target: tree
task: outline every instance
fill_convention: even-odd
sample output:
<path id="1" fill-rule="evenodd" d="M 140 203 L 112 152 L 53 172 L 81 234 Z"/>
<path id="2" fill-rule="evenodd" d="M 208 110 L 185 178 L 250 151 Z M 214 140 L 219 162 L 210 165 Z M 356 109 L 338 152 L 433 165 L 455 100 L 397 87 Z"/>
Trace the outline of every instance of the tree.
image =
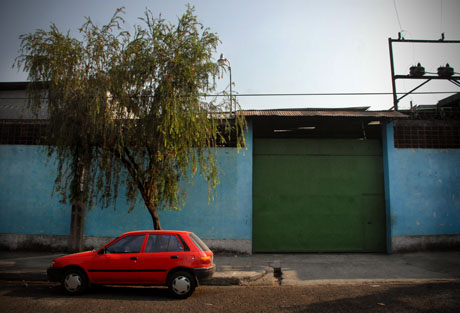
<path id="1" fill-rule="evenodd" d="M 244 119 L 241 114 L 229 112 L 230 104 L 226 98 L 204 97 L 215 89 L 219 67 L 211 60 L 219 41 L 217 35 L 198 22 L 193 10 L 190 6 L 174 25 L 160 18 L 154 18 L 151 11 L 147 10 L 140 25 L 135 25 L 133 35 L 124 28 L 123 9 L 118 9 L 108 24 L 98 28 L 89 18 L 79 30 L 81 40 L 71 36 L 71 32 L 61 33 L 53 23 L 48 31 L 40 30 L 21 36 L 20 54 L 14 64 L 27 72 L 31 83 L 28 89 L 31 109 L 37 110 L 47 105 L 49 119 L 46 148 L 49 157 L 56 157 L 57 173 L 54 190 L 60 194 L 62 201 L 71 200 L 76 224 L 84 222 L 84 209 L 99 204 L 103 207 L 114 205 L 120 185 L 125 185 L 131 212 L 139 194 L 152 217 L 154 229 L 161 229 L 158 210 L 167 208 L 178 211 L 184 202 L 184 192 L 180 182 L 191 180 L 197 171 L 207 180 L 210 199 L 218 182 L 215 148 L 234 139 L 238 148 L 244 145 Z M 70 234 L 81 241 L 70 249 L 81 250 L 82 224 L 79 233 Z"/>

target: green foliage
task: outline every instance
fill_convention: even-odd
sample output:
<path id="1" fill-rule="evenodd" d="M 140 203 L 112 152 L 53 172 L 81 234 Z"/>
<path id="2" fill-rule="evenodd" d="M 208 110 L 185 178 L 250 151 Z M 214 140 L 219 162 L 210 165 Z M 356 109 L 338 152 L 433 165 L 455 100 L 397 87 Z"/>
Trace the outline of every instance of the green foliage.
<path id="1" fill-rule="evenodd" d="M 55 188 L 63 197 L 86 202 L 91 206 L 94 198 L 103 206 L 109 206 L 117 198 L 119 184 L 126 184 L 132 209 L 139 193 L 150 212 L 160 208 L 178 209 L 182 204 L 181 179 L 190 180 L 197 169 L 208 182 L 210 197 L 218 182 L 218 171 L 215 158 L 216 147 L 228 140 L 231 132 L 236 133 L 237 147 L 244 146 L 244 119 L 241 114 L 226 113 L 230 107 L 227 101 L 217 102 L 217 98 L 203 97 L 215 89 L 215 79 L 219 69 L 212 57 L 219 42 L 218 37 L 198 22 L 193 8 L 189 7 L 174 25 L 159 17 L 155 19 L 147 9 L 140 25 L 135 25 L 133 35 L 124 28 L 123 9 L 118 9 L 108 24 L 102 27 L 95 26 L 89 18 L 80 29 L 80 39 L 61 33 L 55 25 L 51 25 L 49 30 L 40 30 L 21 36 L 20 54 L 15 65 L 27 71 L 31 82 L 29 90 L 31 108 L 35 110 L 47 105 L 49 117 L 48 155 L 56 155 L 58 172 Z"/>

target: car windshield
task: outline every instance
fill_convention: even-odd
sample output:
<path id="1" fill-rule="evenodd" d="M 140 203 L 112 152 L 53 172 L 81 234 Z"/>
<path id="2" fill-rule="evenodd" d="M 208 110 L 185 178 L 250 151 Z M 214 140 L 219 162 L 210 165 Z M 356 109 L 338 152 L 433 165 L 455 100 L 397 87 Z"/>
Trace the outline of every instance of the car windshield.
<path id="1" fill-rule="evenodd" d="M 93 252 L 100 251 L 102 250 L 100 249 L 102 249 L 110 243 L 114 241 L 119 239 L 120 236 L 118 236 L 113 239 L 109 241 L 102 246 L 101 246 L 98 248 L 96 248 L 92 250 Z"/>
<path id="2" fill-rule="evenodd" d="M 198 248 L 202 251 L 210 251 L 210 250 L 206 244 L 196 235 L 194 233 L 190 233 L 190 238 Z"/>

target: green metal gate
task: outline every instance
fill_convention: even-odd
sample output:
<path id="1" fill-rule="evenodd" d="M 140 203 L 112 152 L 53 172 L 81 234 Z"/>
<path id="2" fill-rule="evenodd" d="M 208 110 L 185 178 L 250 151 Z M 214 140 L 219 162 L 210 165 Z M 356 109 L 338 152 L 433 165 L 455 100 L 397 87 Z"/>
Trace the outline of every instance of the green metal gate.
<path id="1" fill-rule="evenodd" d="M 254 143 L 253 199 L 253 252 L 372 252 L 385 251 L 385 220 L 383 172 L 381 144 L 378 140 L 320 139 L 256 139 Z"/>

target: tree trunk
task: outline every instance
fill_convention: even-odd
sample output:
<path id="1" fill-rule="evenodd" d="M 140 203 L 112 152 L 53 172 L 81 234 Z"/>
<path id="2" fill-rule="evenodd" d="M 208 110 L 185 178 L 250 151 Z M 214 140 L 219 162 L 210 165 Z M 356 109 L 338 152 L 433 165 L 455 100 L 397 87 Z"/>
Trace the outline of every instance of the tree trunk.
<path id="1" fill-rule="evenodd" d="M 71 222 L 69 235 L 68 240 L 68 250 L 72 252 L 76 252 L 83 251 L 84 246 L 83 242 L 83 238 L 85 221 L 85 206 L 80 202 L 76 202 L 72 204 Z"/>
<path id="2" fill-rule="evenodd" d="M 139 187 L 139 190 L 146 206 L 152 218 L 152 219 L 154 230 L 162 230 L 162 229 L 157 211 L 150 193 L 147 192 L 146 189 Z"/>
<path id="3" fill-rule="evenodd" d="M 86 212 L 86 200 L 84 194 L 83 188 L 85 176 L 87 173 L 82 156 L 80 155 L 76 160 L 76 167 L 72 183 L 72 191 L 73 195 L 71 216 L 70 231 L 68 239 L 68 250 L 72 252 L 78 252 L 83 251 L 84 247 L 84 240 L 83 240 Z"/>
<path id="4" fill-rule="evenodd" d="M 162 230 L 162 229 L 157 211 L 151 200 L 146 201 L 144 200 L 146 204 L 148 210 L 151 215 L 153 224 L 154 230 Z"/>

